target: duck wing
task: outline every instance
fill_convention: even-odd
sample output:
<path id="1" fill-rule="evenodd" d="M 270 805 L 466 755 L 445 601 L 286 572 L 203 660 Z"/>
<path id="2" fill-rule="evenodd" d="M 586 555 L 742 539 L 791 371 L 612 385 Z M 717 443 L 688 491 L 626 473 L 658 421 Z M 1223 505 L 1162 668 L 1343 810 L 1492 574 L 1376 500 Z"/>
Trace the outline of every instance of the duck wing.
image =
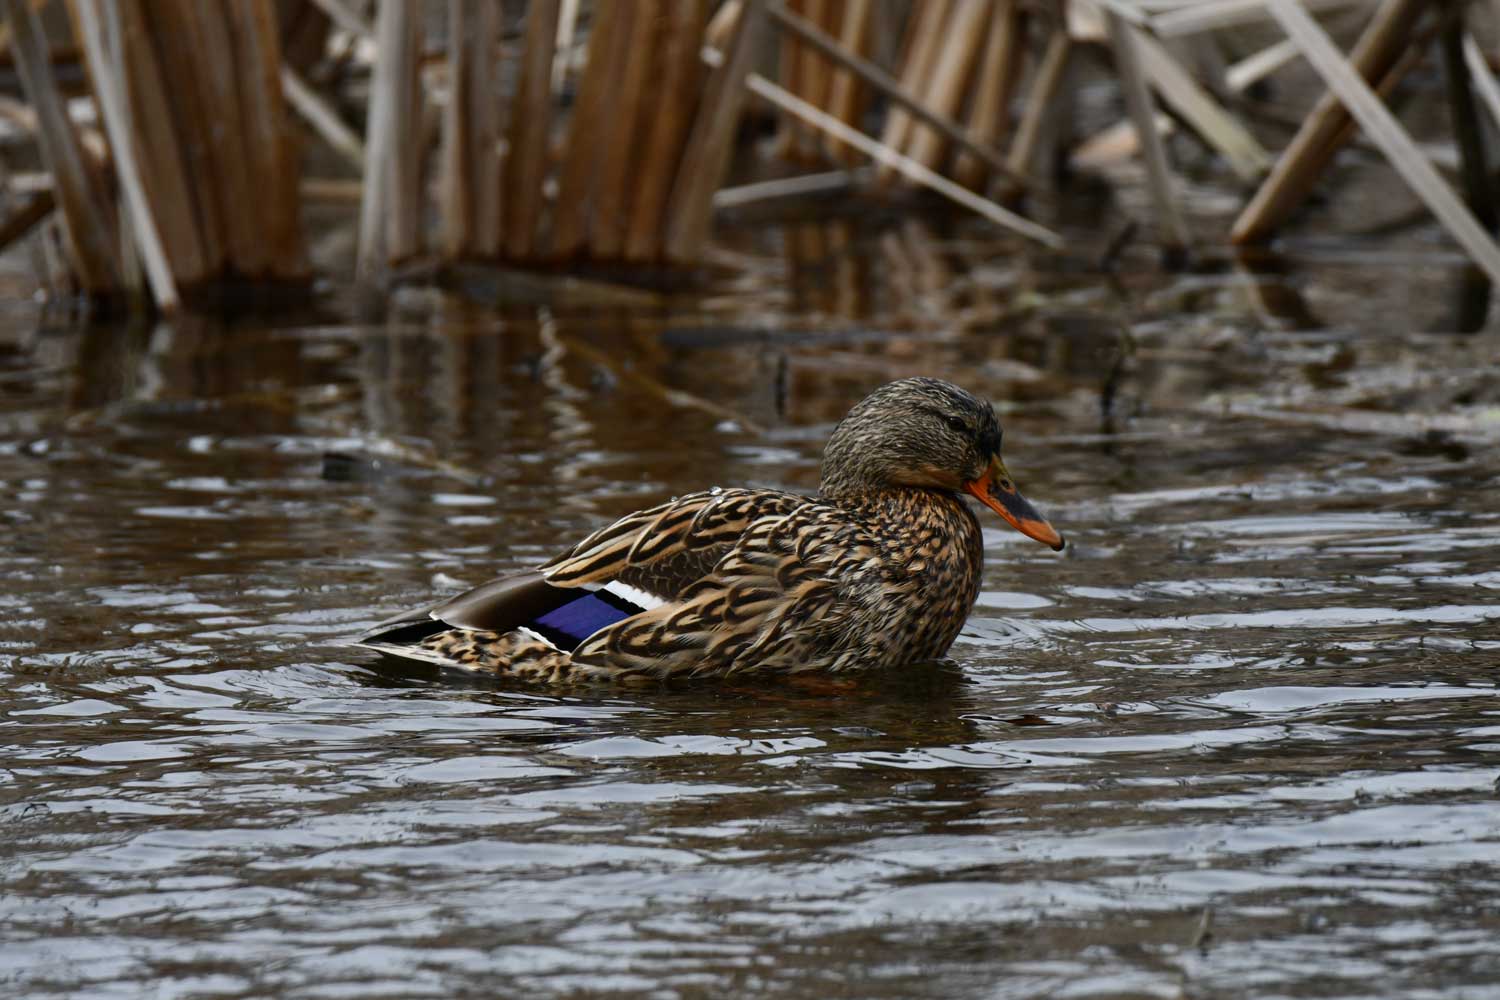
<path id="1" fill-rule="evenodd" d="M 369 629 L 356 642 L 395 655 L 433 658 L 421 649 L 442 632 L 460 631 L 505 634 L 517 631 L 551 649 L 572 652 L 585 640 L 604 629 L 677 601 L 678 596 L 708 575 L 754 525 L 817 501 L 795 494 L 761 490 L 717 490 L 688 495 L 626 517 L 603 528 L 540 568 L 494 580 L 450 599 L 400 614 Z"/>
<path id="2" fill-rule="evenodd" d="M 539 571 L 528 570 L 491 581 L 454 597 L 398 614 L 370 628 L 355 641 L 360 644 L 376 646 L 387 651 L 399 652 L 395 647 L 416 643 L 435 633 L 455 628 L 477 631 L 507 632 L 543 617 L 582 596 L 579 591 L 551 586 Z"/>
<path id="3" fill-rule="evenodd" d="M 758 522 L 784 516 L 804 506 L 822 502 L 797 494 L 771 490 L 729 489 L 690 494 L 625 517 L 596 532 L 538 569 L 549 584 L 559 587 L 579 587 L 617 581 L 642 590 L 659 601 L 670 601 L 706 575 Z"/>
<path id="4" fill-rule="evenodd" d="M 838 508 L 813 498 L 759 491 L 741 491 L 705 501 L 683 498 L 697 508 L 692 516 L 670 504 L 658 511 L 654 523 L 616 534 L 609 528 L 542 570 L 550 582 L 632 578 L 633 574 L 686 568 L 672 599 L 603 628 L 581 641 L 572 653 L 573 664 L 662 676 L 705 672 L 732 673 L 742 669 L 773 670 L 837 669 L 842 653 L 862 654 L 851 641 L 857 623 L 880 613 L 884 599 L 881 546 L 868 532 Z"/>

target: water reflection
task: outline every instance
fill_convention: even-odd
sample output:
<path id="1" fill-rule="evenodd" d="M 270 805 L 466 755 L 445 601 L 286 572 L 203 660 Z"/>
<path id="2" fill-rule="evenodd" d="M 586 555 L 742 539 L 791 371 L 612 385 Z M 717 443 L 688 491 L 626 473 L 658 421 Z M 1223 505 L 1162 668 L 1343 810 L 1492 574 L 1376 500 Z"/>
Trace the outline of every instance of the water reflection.
<path id="1" fill-rule="evenodd" d="M 1500 615 L 1492 336 L 1456 338 L 1269 323 L 1235 272 L 1121 284 L 1006 262 L 999 252 L 908 226 L 876 234 L 844 221 L 785 240 L 789 264 L 744 272 L 725 288 L 648 307 L 478 309 L 433 296 L 386 327 L 213 325 L 7 333 L 0 356 L 0 508 L 11 542 L 0 553 L 0 810 L 12 848 L 0 856 L 7 985 L 19 995 L 573 994 L 956 996 L 1347 994 L 1369 989 L 1466 997 L 1500 978 L 1493 952 L 1500 707 L 1493 672 Z M 714 482 L 811 488 L 830 423 L 872 383 L 918 370 L 955 379 L 1002 401 L 1009 463 L 1078 544 L 1061 561 L 999 528 L 988 532 L 985 592 L 950 661 L 892 676 L 618 692 L 545 692 L 364 659 L 339 643 L 381 615 L 529 563 L 612 515 Z M 328 476 L 330 451 L 359 474 Z"/>

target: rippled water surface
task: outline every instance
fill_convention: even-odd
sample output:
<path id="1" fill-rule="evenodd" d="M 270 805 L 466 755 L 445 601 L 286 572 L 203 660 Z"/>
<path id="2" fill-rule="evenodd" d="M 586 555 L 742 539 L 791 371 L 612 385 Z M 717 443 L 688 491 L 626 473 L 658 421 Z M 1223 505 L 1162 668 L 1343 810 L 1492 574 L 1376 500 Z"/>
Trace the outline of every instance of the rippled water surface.
<path id="1" fill-rule="evenodd" d="M 850 271 L 813 272 L 764 260 L 708 296 L 637 307 L 483 310 L 416 294 L 382 326 L 177 323 L 148 330 L 45 328 L 18 310 L 0 328 L 0 765 L 0 991 L 8 996 L 299 997 L 591 995 L 857 997 L 1500 996 L 1500 689 L 1500 343 L 1494 334 L 1417 334 L 1432 316 L 1372 316 L 1434 280 L 1403 265 L 1325 272 L 1308 292 L 1311 317 L 1267 304 L 1304 286 L 1223 271 L 1120 288 L 1101 278 L 1012 272 L 942 243 L 913 249 L 907 232 Z M 883 676 L 800 685 L 698 685 L 628 693 L 530 690 L 385 665 L 339 643 L 382 616 L 532 562 L 616 514 L 716 482 L 813 489 L 821 443 L 836 417 L 874 383 L 917 372 L 951 377 L 996 400 L 1007 429 L 1007 461 L 1025 491 L 1074 544 L 1060 557 L 989 520 L 984 594 L 950 661 Z"/>

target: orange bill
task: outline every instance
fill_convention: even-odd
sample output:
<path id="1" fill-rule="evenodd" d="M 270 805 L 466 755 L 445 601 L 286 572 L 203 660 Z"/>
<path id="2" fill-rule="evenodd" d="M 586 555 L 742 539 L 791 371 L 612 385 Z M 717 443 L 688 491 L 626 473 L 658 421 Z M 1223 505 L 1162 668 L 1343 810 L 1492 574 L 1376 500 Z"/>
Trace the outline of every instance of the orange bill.
<path id="1" fill-rule="evenodd" d="M 965 489 L 998 514 L 1021 533 L 1060 551 L 1065 547 L 1064 539 L 1032 506 L 1018 491 L 1000 459 L 996 456 L 983 476 L 965 484 Z"/>

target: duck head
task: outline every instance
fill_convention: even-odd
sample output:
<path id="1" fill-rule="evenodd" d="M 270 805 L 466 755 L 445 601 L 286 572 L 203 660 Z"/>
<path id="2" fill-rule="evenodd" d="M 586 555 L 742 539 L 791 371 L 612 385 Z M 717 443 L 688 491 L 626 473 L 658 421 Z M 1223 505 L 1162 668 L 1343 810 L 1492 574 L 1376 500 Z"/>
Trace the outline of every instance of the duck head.
<path id="1" fill-rule="evenodd" d="M 991 406 L 959 387 L 938 379 L 918 377 L 895 381 L 880 387 L 854 406 L 834 430 L 825 449 L 820 491 L 832 499 L 873 489 L 908 487 L 970 493 L 1020 532 L 1057 550 L 1064 548 L 1064 539 L 1032 506 L 1017 489 L 1000 456 L 1002 430 Z"/>

